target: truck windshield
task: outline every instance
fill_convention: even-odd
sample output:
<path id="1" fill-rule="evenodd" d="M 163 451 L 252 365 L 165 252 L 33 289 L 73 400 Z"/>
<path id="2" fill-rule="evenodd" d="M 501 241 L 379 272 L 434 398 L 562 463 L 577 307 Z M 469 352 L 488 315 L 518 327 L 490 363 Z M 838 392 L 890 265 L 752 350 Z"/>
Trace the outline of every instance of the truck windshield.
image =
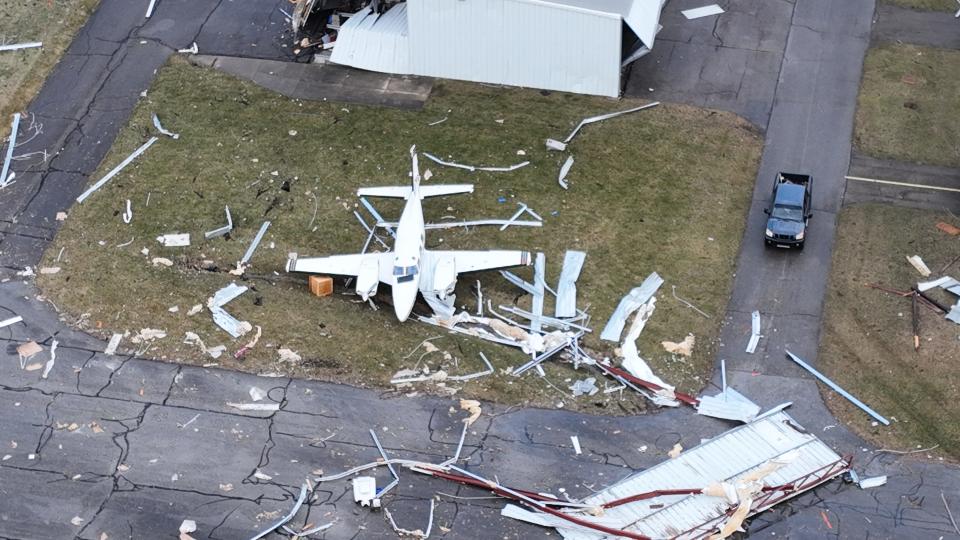
<path id="1" fill-rule="evenodd" d="M 788 221 L 803 221 L 803 212 L 802 208 L 796 206 L 780 205 L 775 205 L 771 214 L 772 218 Z"/>

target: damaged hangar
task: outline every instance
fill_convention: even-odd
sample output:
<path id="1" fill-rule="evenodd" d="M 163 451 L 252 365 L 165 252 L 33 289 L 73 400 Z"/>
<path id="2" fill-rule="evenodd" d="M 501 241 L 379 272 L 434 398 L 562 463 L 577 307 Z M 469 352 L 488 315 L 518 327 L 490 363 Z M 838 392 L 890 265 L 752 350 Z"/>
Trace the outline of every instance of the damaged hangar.
<path id="1" fill-rule="evenodd" d="M 620 94 L 622 69 L 652 49 L 658 29 L 661 9 L 666 0 L 409 0 L 390 4 L 375 1 L 351 15 L 339 26 L 331 58 L 332 62 L 366 70 L 405 75 L 418 75 L 615 97 Z"/>

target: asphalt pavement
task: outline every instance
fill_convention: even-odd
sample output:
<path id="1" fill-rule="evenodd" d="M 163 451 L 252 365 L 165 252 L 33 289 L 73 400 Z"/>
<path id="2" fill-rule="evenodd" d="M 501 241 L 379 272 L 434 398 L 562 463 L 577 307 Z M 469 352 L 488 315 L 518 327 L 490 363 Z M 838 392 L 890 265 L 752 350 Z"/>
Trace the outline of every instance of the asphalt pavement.
<path id="1" fill-rule="evenodd" d="M 368 431 L 373 428 L 389 454 L 437 462 L 454 453 L 463 415 L 452 398 L 387 398 L 374 391 L 296 379 L 265 377 L 103 354 L 104 343 L 64 327 L 53 308 L 14 272 L 34 263 L 57 229 L 56 212 L 67 211 L 127 119 L 140 94 L 169 55 L 195 41 L 203 54 L 292 60 L 280 7 L 288 3 L 159 0 L 154 17 L 145 22 L 142 5 L 120 0 L 104 0 L 29 108 L 45 126 L 27 150 L 60 149 L 46 164 L 19 169 L 16 190 L 0 193 L 0 277 L 13 278 L 0 284 L 0 319 L 18 313 L 27 322 L 0 329 L 4 357 L 0 365 L 0 448 L 0 538 L 149 538 L 175 536 L 182 519 L 197 520 L 196 538 L 246 538 L 290 509 L 304 476 L 333 473 L 379 457 Z M 876 452 L 836 422 L 823 405 L 816 384 L 782 357 L 787 347 L 814 363 L 836 214 L 841 203 L 857 87 L 874 8 L 872 0 L 727 1 L 727 13 L 711 20 L 685 21 L 676 12 L 700 3 L 676 0 L 667 7 L 662 53 L 653 53 L 636 65 L 627 88 L 634 94 L 653 87 L 655 97 L 724 108 L 744 114 L 766 132 L 766 143 L 722 337 L 731 385 L 766 407 L 792 400 L 791 414 L 841 453 L 853 453 L 858 472 L 890 475 L 888 485 L 867 491 L 837 480 L 778 506 L 748 523 L 750 535 L 796 538 L 946 538 L 953 533 L 939 494 L 960 506 L 960 470 Z M 578 498 L 663 459 L 676 442 L 688 447 L 732 427 L 679 408 L 639 417 L 593 417 L 559 410 L 513 409 L 484 405 L 484 415 L 468 432 L 462 456 L 471 470 L 535 491 L 560 491 Z M 453 538 L 547 538 L 555 532 L 499 517 L 500 501 L 468 498 L 485 494 L 402 471 L 397 491 L 385 502 L 403 529 L 425 528 L 430 497 L 437 497 L 433 534 Z M 763 250 L 761 209 L 777 170 L 812 172 L 817 182 L 812 238 L 803 254 Z M 357 506 L 346 482 L 321 485 L 292 523 L 334 523 L 324 538 L 395 538 L 382 513 Z M 27 339 L 58 346 L 56 363 L 48 378 L 21 369 L 15 347 Z M 743 354 L 752 309 L 764 313 L 764 335 L 756 355 Z M 240 411 L 227 403 L 247 402 L 253 386 L 263 389 L 279 411 Z M 575 455 L 569 436 L 578 435 L 584 454 Z"/>

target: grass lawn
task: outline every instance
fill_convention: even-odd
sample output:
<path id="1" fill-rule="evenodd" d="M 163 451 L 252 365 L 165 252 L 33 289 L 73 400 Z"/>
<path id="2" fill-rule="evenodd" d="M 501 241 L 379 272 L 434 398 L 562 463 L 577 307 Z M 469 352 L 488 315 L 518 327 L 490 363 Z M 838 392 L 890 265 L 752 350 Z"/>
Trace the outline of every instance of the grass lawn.
<path id="1" fill-rule="evenodd" d="M 955 0 L 881 0 L 885 3 L 902 7 L 916 9 L 920 10 L 954 12 L 960 7 Z"/>
<path id="2" fill-rule="evenodd" d="M 872 156 L 911 162 L 960 167 L 960 91 L 960 51 L 896 44 L 885 44 L 869 50 L 865 62 L 864 73 L 856 118 L 855 143 L 860 150 Z"/>
<path id="3" fill-rule="evenodd" d="M 824 394 L 834 413 L 863 436 L 886 448 L 910 449 L 940 445 L 937 454 L 960 460 L 960 403 L 957 399 L 960 389 L 960 326 L 921 306 L 921 347 L 914 352 L 910 299 L 868 288 L 866 284 L 877 283 L 892 289 L 907 290 L 919 280 L 934 279 L 940 270 L 960 253 L 960 237 L 950 237 L 934 227 L 939 220 L 960 226 L 956 218 L 944 213 L 871 204 L 846 208 L 841 212 L 836 245 L 834 258 L 825 315 L 825 331 L 819 359 L 826 373 L 843 387 L 892 421 L 891 427 L 873 426 L 869 417 L 828 389 Z M 924 279 L 904 258 L 918 253 L 935 274 Z M 928 293 L 945 304 L 955 304 L 956 297 L 938 289 Z M 960 267 L 954 265 L 945 274 L 960 275 Z"/>
<path id="4" fill-rule="evenodd" d="M 201 363 L 213 361 L 182 341 L 184 331 L 198 332 L 208 346 L 224 344 L 233 352 L 249 339 L 233 340 L 214 325 L 208 312 L 188 317 L 186 311 L 235 278 L 224 273 L 238 261 L 265 218 L 273 222 L 249 270 L 253 290 L 227 306 L 229 312 L 263 328 L 263 337 L 242 362 L 220 357 L 222 366 L 253 371 L 270 371 L 382 387 L 399 368 L 412 368 L 419 354 L 403 359 L 423 339 L 444 333 L 418 322 L 397 323 L 389 304 L 389 288 L 381 287 L 378 312 L 359 302 L 339 279 L 334 297 L 310 296 L 303 276 L 283 274 L 288 251 L 305 257 L 358 252 L 367 236 L 353 216 L 358 186 L 407 185 L 410 146 L 464 163 L 506 165 L 529 159 L 532 165 L 511 173 L 470 173 L 420 160 L 435 175 L 428 183 L 475 182 L 475 194 L 425 200 L 426 220 L 508 218 L 523 200 L 545 219 L 545 227 L 427 231 L 428 249 L 524 249 L 546 253 L 548 282 L 556 285 L 565 249 L 585 250 L 588 255 L 578 286 L 579 307 L 589 306 L 597 335 L 621 297 L 654 270 L 666 278 L 658 308 L 640 340 L 640 350 L 664 379 L 692 392 L 701 389 L 712 362 L 762 142 L 749 124 L 734 115 L 669 104 L 585 128 L 570 147 L 576 158 L 568 192 L 557 186 L 557 172 L 566 155 L 545 151 L 544 139 L 564 137 L 582 117 L 641 103 L 440 81 L 422 112 L 292 100 L 218 72 L 174 60 L 159 75 L 100 169 L 110 170 L 153 132 L 149 114 L 157 111 L 166 128 L 181 133 L 180 140 L 162 138 L 144 156 L 71 213 L 42 264 L 64 268 L 37 281 L 58 307 L 83 320 L 84 327 L 101 336 L 148 327 L 168 332 L 149 352 L 150 356 Z M 472 338 L 446 336 L 434 343 L 451 358 L 437 352 L 423 359 L 433 368 L 460 375 L 483 369 L 477 353 L 482 350 L 498 369 L 519 365 L 525 359 L 518 351 Z M 519 379 L 499 373 L 464 384 L 460 395 L 554 407 L 564 396 L 534 375 Z M 497 304 L 513 303 L 520 292 L 494 272 L 460 279 L 457 304 L 475 310 L 476 300 L 469 288 L 479 277 L 485 297 Z M 618 394 L 599 394 L 564 406 L 610 412 L 638 410 L 640 399 L 617 400 Z M 680 362 L 662 350 L 660 340 L 680 341 L 690 331 L 698 338 L 695 355 Z M 572 381 L 596 374 L 550 363 L 547 379 L 565 391 Z M 236 228 L 230 238 L 205 241 L 201 232 L 223 225 L 225 203 L 230 206 Z M 161 248 L 155 236 L 191 232 L 193 244 L 186 248 Z M 397 219 L 403 201 L 372 200 L 386 219 Z M 299 366 L 276 362 L 278 347 L 292 348 L 304 357 Z M 708 320 L 672 299 L 670 286 L 714 317 Z M 133 223 L 124 224 L 119 216 L 127 198 L 133 202 Z M 613 350 L 591 335 L 585 344 L 609 355 Z M 174 267 L 150 266 L 157 255 L 173 259 Z M 218 271 L 201 270 L 204 260 L 212 261 Z M 532 281 L 532 268 L 517 271 Z M 529 296 L 515 301 L 529 309 Z"/>
<path id="5" fill-rule="evenodd" d="M 25 109 L 72 40 L 77 30 L 81 27 L 98 3 L 98 0 L 4 0 L 0 5 L 0 41 L 5 44 L 42 41 L 44 48 L 0 52 L 0 137 L 7 137 L 10 127 L 10 114 Z"/>

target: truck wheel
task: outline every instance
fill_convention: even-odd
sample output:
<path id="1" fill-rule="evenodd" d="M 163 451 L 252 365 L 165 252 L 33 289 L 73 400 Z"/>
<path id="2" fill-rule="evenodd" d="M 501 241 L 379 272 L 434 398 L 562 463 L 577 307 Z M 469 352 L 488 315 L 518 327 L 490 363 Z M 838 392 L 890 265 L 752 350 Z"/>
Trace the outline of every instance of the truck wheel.
<path id="1" fill-rule="evenodd" d="M 803 251 L 805 243 L 800 243 L 797 247 L 797 248 L 799 251 Z"/>

